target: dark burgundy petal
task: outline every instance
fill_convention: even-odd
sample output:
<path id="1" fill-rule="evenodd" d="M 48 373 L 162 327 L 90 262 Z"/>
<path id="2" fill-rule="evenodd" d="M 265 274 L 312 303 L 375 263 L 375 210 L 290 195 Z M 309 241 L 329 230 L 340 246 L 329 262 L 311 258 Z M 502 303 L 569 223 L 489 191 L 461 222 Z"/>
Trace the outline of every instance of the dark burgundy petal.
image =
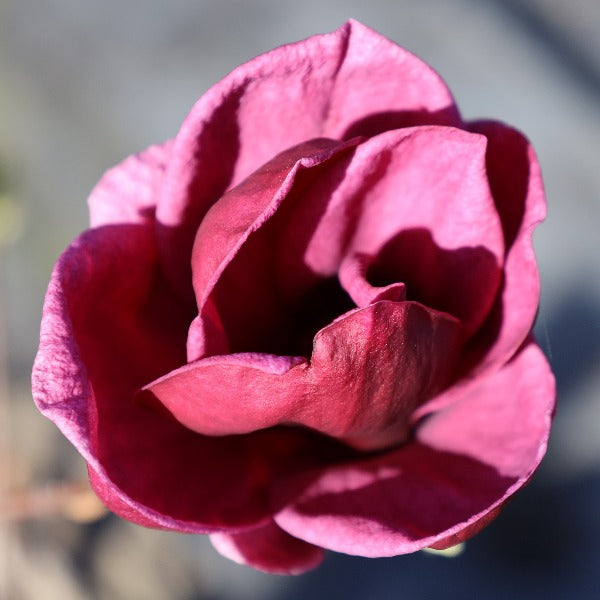
<path id="1" fill-rule="evenodd" d="M 312 179 L 325 175 L 327 171 L 320 167 L 356 145 L 358 141 L 342 143 L 327 139 L 314 139 L 290 148 L 273 158 L 219 200 L 208 213 L 198 228 L 191 257 L 194 289 L 199 310 L 201 310 L 220 275 L 246 240 L 272 218 L 292 191 L 299 172 L 315 170 Z"/>
<path id="2" fill-rule="evenodd" d="M 489 520 L 499 506 L 529 479 L 545 453 L 554 403 L 554 381 L 544 356 L 535 344 L 528 344 L 501 370 L 476 380 L 463 396 L 449 407 L 433 415 L 418 428 L 415 440 L 396 450 L 366 459 L 280 479 L 274 491 L 274 501 L 291 503 L 274 517 L 278 524 L 292 535 L 328 549 L 366 556 L 390 556 L 414 551 L 427 546 L 446 545 L 463 539 L 474 533 Z"/>
<path id="3" fill-rule="evenodd" d="M 291 170 L 285 176 L 286 152 L 247 179 L 215 205 L 199 230 L 194 251 L 194 278 L 200 313 L 190 332 L 188 360 L 233 352 L 308 355 L 315 332 L 353 305 L 337 281 L 338 270 L 343 288 L 361 306 L 382 299 L 401 300 L 403 281 L 409 298 L 460 317 L 469 335 L 485 319 L 498 294 L 504 250 L 502 230 L 485 174 L 485 137 L 445 127 L 419 127 L 386 133 L 361 143 L 352 154 L 344 154 L 345 146 L 336 147 L 321 156 L 308 154 L 317 164 L 295 175 Z M 371 261 L 363 275 L 351 266 L 357 257 Z M 269 187 L 262 181 L 271 171 L 279 175 Z M 313 151 L 311 146 L 289 150 L 292 157 L 299 151 Z"/>
<path id="4" fill-rule="evenodd" d="M 308 345 L 318 329 L 353 305 L 340 287 L 323 289 L 323 280 L 303 264 L 302 249 L 339 178 L 358 140 L 340 143 L 329 140 L 312 140 L 283 152 L 258 170 L 220 199 L 207 214 L 197 233 L 192 256 L 193 282 L 199 313 L 190 330 L 188 342 L 188 361 L 210 355 L 237 352 L 263 352 L 285 354 L 300 352 L 296 338 L 308 335 Z M 314 303 L 319 302 L 332 304 L 327 308 L 309 312 L 317 314 L 317 322 L 309 324 L 299 314 L 300 304 Z M 341 296 L 341 305 L 333 296 Z"/>
<path id="5" fill-rule="evenodd" d="M 242 437 L 210 438 L 196 434 L 177 423 L 166 411 L 159 412 L 133 400 L 137 390 L 149 381 L 185 363 L 185 334 L 191 315 L 182 308 L 161 275 L 151 224 L 98 227 L 83 234 L 62 256 L 53 273 L 45 303 L 40 346 L 33 372 L 33 393 L 40 410 L 55 422 L 88 461 L 93 485 L 109 508 L 140 524 L 186 531 L 204 532 L 225 527 L 253 526 L 268 518 L 272 511 L 266 499 L 266 489 L 276 472 L 313 460 L 324 447 L 301 431 L 268 431 Z"/>
<path id="6" fill-rule="evenodd" d="M 291 536 L 282 530 L 272 521 L 260 527 L 233 534 L 223 533 L 215 533 L 210 536 L 210 540 L 216 549 L 224 556 L 241 564 L 247 565 L 266 572 L 283 575 L 295 575 L 303 573 L 318 566 L 323 561 L 324 553 L 322 549 Z"/>

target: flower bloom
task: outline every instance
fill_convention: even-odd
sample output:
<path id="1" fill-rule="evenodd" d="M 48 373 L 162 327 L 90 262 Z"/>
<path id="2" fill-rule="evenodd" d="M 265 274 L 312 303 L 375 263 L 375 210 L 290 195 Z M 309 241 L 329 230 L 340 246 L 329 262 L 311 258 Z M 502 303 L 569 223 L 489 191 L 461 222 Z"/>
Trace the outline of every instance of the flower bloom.
<path id="1" fill-rule="evenodd" d="M 89 198 L 91 225 L 60 257 L 49 283 L 33 377 L 34 400 L 87 460 L 92 486 L 110 510 L 140 525 L 209 535 L 217 550 L 234 560 L 271 572 L 298 573 L 317 565 L 325 549 L 371 557 L 397 555 L 428 547 L 445 548 L 472 536 L 495 516 L 505 501 L 528 481 L 545 453 L 555 398 L 553 376 L 531 333 L 539 299 L 539 280 L 530 238 L 546 211 L 538 162 L 526 139 L 511 127 L 492 121 L 463 122 L 444 82 L 418 58 L 353 20 L 334 32 L 278 48 L 236 69 L 199 99 L 175 139 L 126 160 L 104 176 Z"/>

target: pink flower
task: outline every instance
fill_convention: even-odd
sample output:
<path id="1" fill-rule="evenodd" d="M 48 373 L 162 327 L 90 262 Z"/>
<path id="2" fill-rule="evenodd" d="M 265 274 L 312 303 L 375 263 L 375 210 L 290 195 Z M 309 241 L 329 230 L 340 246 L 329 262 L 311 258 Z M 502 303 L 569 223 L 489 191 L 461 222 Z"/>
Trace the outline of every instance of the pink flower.
<path id="1" fill-rule="evenodd" d="M 236 69 L 197 101 L 176 139 L 129 158 L 106 174 L 90 196 L 91 227 L 67 248 L 55 267 L 45 301 L 40 346 L 34 367 L 33 389 L 38 408 L 58 425 L 87 461 L 92 485 L 108 508 L 139 525 L 210 535 L 217 549 L 230 558 L 267 571 L 296 574 L 317 565 L 326 549 L 372 557 L 396 555 L 428 547 L 445 548 L 469 537 L 490 521 L 509 497 L 528 481 L 545 452 L 555 398 L 553 377 L 530 333 L 538 304 L 539 280 L 531 242 L 532 229 L 544 218 L 545 204 L 539 168 L 533 151 L 520 133 L 498 122 L 463 122 L 443 81 L 421 60 L 355 21 L 336 31 L 273 50 Z"/>

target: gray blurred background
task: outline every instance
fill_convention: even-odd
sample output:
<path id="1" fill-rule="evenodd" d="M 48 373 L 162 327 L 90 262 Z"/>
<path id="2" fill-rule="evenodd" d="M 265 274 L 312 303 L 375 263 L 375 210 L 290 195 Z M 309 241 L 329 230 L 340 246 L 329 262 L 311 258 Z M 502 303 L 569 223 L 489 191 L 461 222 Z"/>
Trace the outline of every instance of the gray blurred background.
<path id="1" fill-rule="evenodd" d="M 0 493 L 0 599 L 135 600 L 358 598 L 598 598 L 600 563 L 600 265 L 598 231 L 600 224 L 600 8 L 598 0 L 379 0 L 365 1 L 119 0 L 0 0 Z M 205 539 L 142 529 L 103 514 L 86 488 L 84 462 L 32 405 L 28 378 L 36 347 L 43 294 L 56 256 L 87 224 L 86 196 L 104 171 L 130 154 L 175 135 L 189 108 L 206 89 L 239 64 L 278 45 L 337 28 L 350 16 L 362 21 L 419 55 L 446 78 L 466 118 L 491 117 L 511 123 L 525 132 L 535 145 L 544 171 L 550 215 L 535 237 L 544 293 L 536 331 L 557 375 L 560 402 L 548 456 L 531 484 L 517 496 L 493 525 L 467 544 L 461 556 L 448 558 L 422 553 L 390 559 L 373 560 L 330 554 L 321 569 L 299 578 L 267 576 L 224 560 L 211 550 Z"/>

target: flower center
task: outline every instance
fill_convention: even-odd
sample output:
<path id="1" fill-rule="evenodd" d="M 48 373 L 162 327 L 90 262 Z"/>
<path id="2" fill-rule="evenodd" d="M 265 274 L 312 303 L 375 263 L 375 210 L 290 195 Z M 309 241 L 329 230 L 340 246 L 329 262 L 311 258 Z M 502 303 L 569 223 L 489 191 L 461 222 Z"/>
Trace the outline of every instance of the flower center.
<path id="1" fill-rule="evenodd" d="M 336 318 L 352 309 L 356 306 L 346 291 L 341 286 L 337 276 L 333 276 L 320 281 L 311 288 L 301 299 L 297 306 L 291 310 L 289 315 L 290 325 L 290 334 L 287 340 L 282 340 L 285 352 L 278 352 L 281 354 L 311 357 L 314 334 L 330 323 Z"/>

